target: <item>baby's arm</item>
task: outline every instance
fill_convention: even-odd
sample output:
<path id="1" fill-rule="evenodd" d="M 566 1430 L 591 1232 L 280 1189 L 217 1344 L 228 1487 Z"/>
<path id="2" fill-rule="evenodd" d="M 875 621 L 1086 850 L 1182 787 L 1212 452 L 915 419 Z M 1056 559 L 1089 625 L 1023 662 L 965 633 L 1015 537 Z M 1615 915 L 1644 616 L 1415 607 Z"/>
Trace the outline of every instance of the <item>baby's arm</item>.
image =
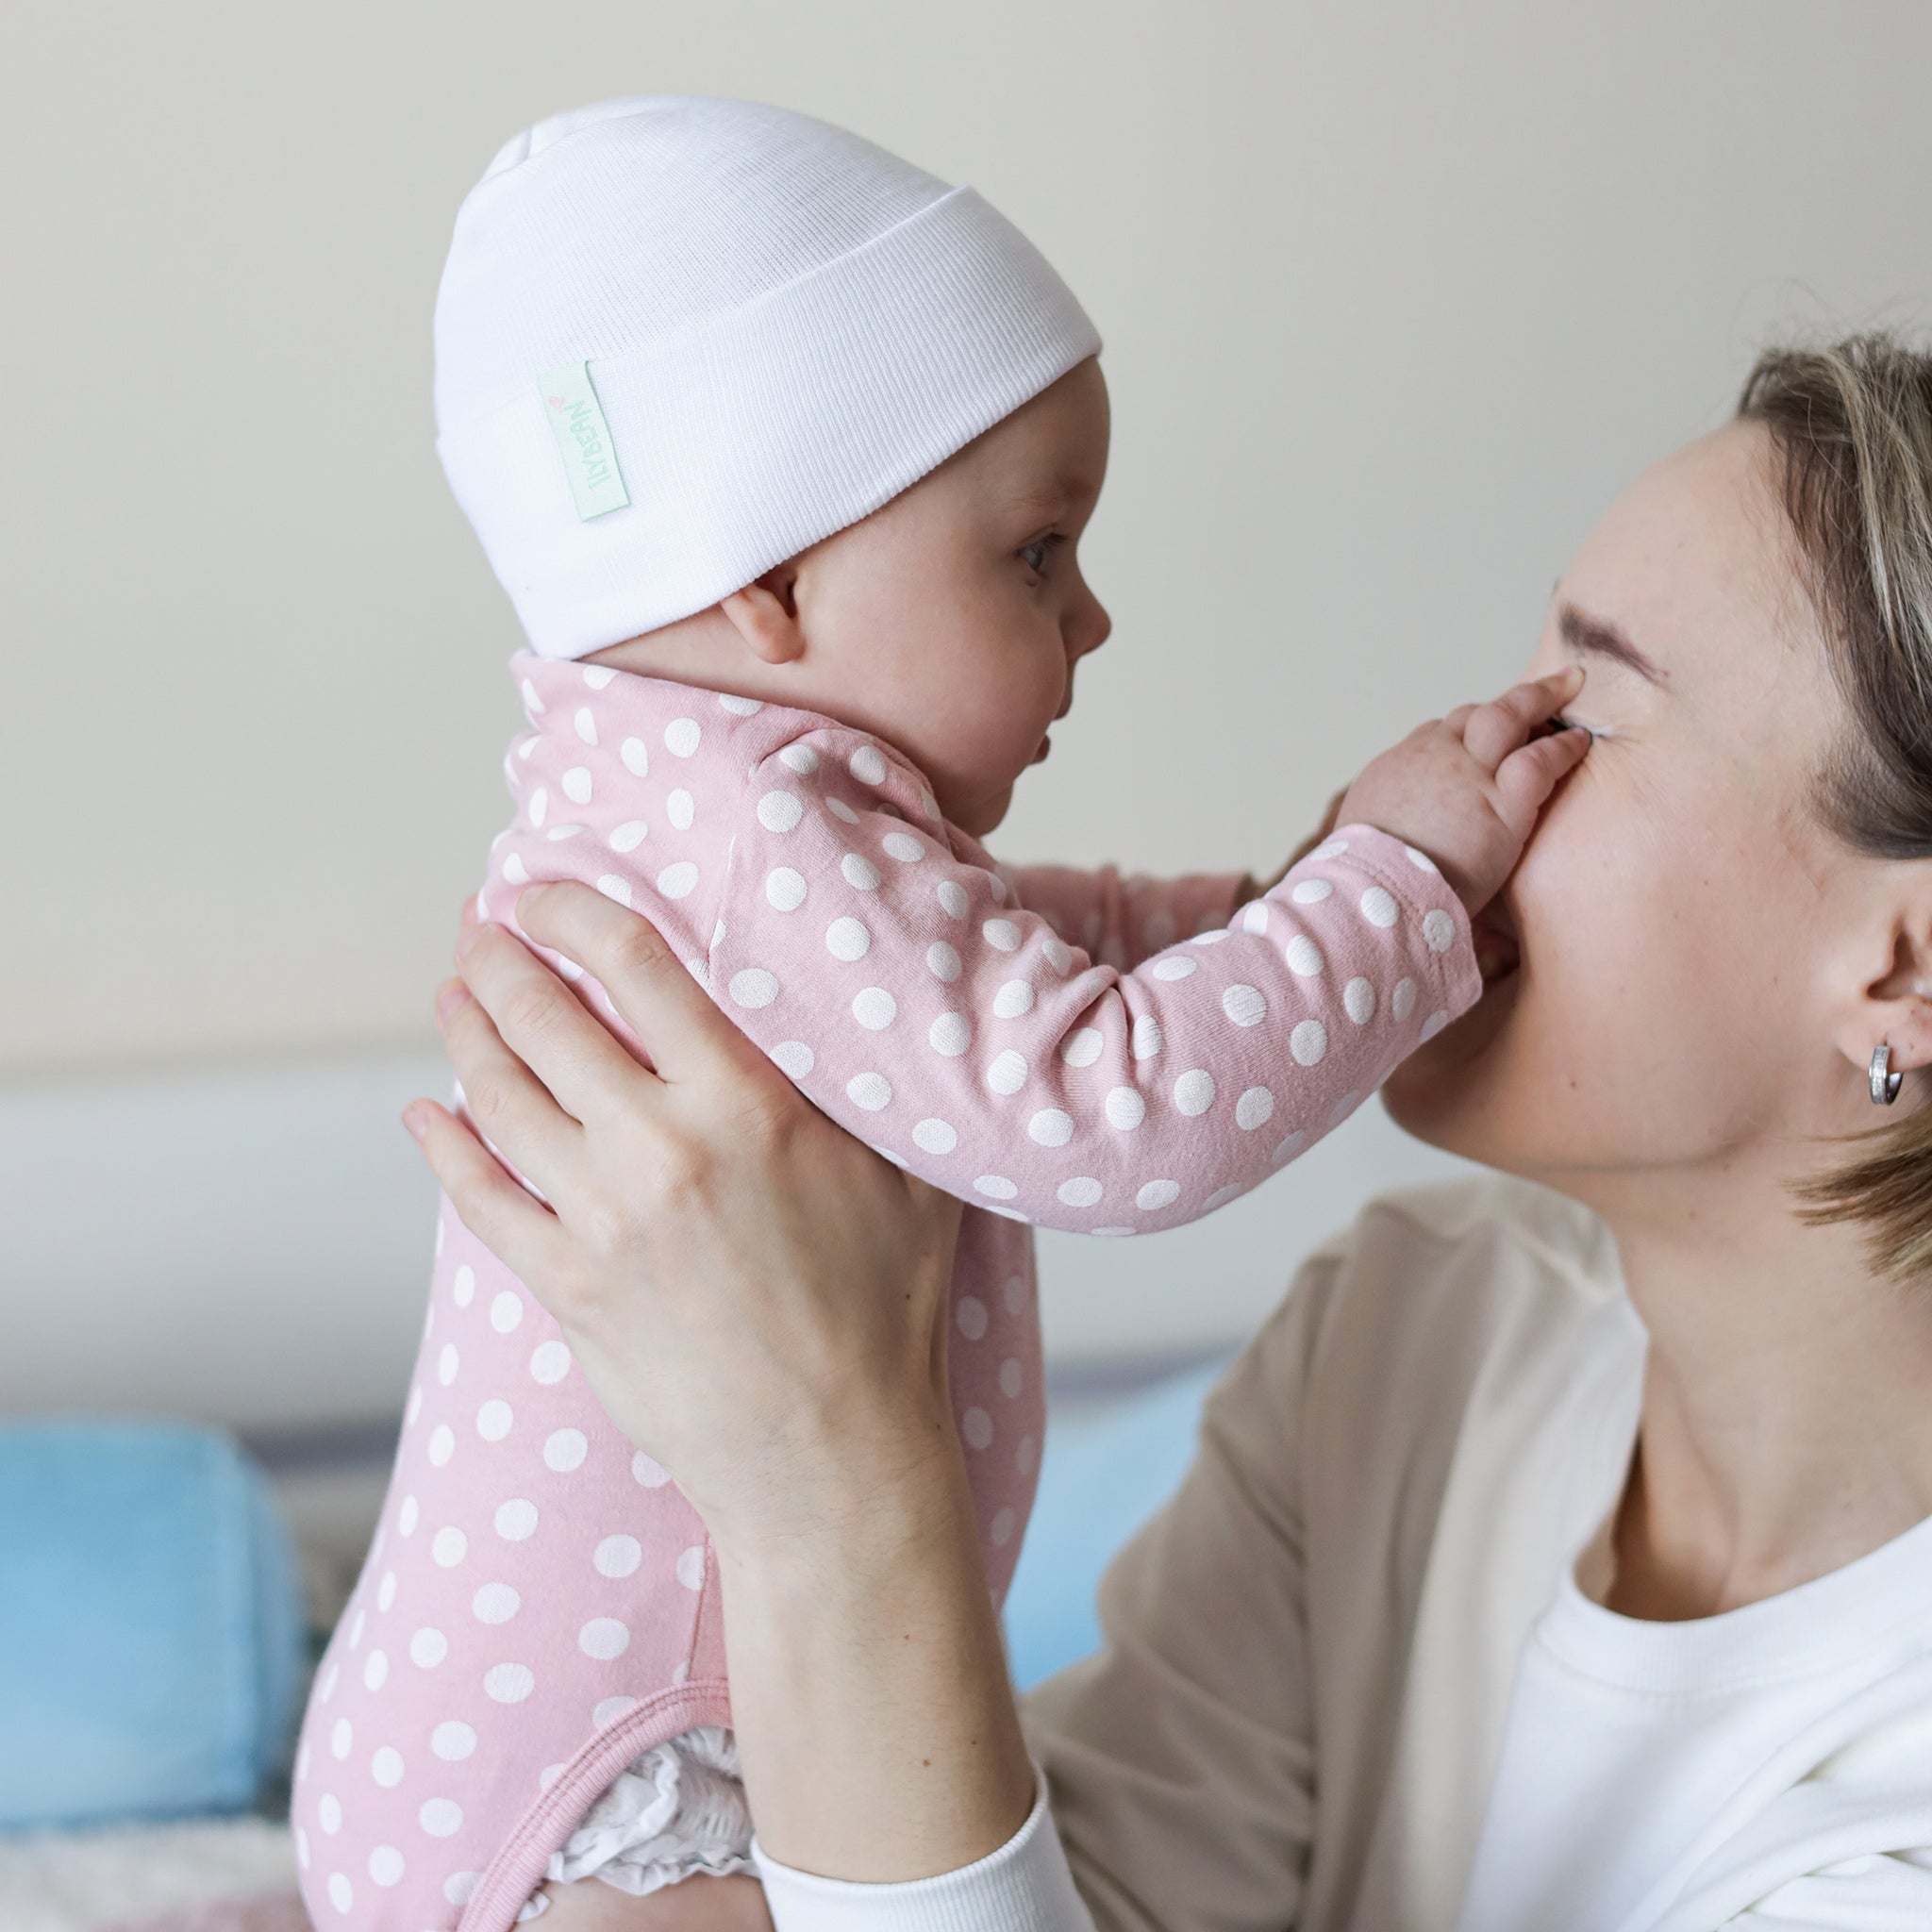
<path id="1" fill-rule="evenodd" d="M 1240 874 L 1201 874 L 1167 879 L 1123 874 L 1110 865 L 1090 870 L 1042 865 L 1024 868 L 997 867 L 1026 908 L 1041 915 L 1059 937 L 1078 946 L 1095 962 L 1128 972 L 1176 941 L 1226 924 L 1251 882 Z"/>
<path id="2" fill-rule="evenodd" d="M 954 853 L 915 773 L 857 733 L 824 728 L 788 747 L 753 774 L 708 970 L 725 1011 L 829 1114 L 934 1183 L 969 1201 L 1064 1229 L 1143 1231 L 1182 1224 L 1245 1191 L 1332 1125 L 1426 1035 L 1474 1002 L 1480 988 L 1464 909 L 1427 858 L 1369 826 L 1349 826 L 1216 933 L 1166 948 L 1130 973 L 1101 965 L 1019 905 L 975 847 Z"/>

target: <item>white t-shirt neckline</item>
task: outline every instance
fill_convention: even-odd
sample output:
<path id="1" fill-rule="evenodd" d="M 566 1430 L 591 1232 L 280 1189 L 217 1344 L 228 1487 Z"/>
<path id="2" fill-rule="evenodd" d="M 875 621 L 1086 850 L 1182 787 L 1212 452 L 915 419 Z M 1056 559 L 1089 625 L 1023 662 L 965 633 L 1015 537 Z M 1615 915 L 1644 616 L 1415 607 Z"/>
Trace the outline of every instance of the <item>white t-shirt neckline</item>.
<path id="1" fill-rule="evenodd" d="M 1922 1624 L 1932 1603 L 1932 1516 L 1835 1571 L 1766 1598 L 1701 1619 L 1665 1622 L 1631 1618 L 1600 1606 L 1582 1591 L 1574 1562 L 1561 1574 L 1555 1599 L 1538 1624 L 1537 1639 L 1569 1668 L 1616 1687 L 1674 1697 L 1723 1697 L 1757 1684 L 1787 1681 L 1843 1667 L 1891 1639 L 1907 1624 Z"/>

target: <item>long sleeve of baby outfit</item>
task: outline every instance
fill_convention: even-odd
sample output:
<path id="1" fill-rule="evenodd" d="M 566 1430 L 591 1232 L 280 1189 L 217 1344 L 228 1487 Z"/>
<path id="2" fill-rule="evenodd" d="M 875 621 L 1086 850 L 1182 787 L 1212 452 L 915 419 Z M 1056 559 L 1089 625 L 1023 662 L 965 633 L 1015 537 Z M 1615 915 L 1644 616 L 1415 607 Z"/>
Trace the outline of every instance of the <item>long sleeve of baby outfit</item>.
<path id="1" fill-rule="evenodd" d="M 1124 874 L 1111 865 L 1087 870 L 1041 865 L 1018 869 L 997 868 L 1026 908 L 1042 916 L 1060 939 L 1078 944 L 1094 962 L 1129 972 L 1176 941 L 1228 924 L 1247 876 L 1234 873 L 1190 875 L 1168 879 Z"/>
<path id="2" fill-rule="evenodd" d="M 1367 825 L 1346 826 L 1225 924 L 1162 949 L 1129 971 L 1100 964 L 1031 908 L 974 842 L 944 826 L 918 773 L 861 733 L 828 724 L 789 741 L 751 772 L 708 964 L 712 990 L 729 1014 L 825 1111 L 891 1158 L 963 1199 L 1024 1220 L 1078 1232 L 1129 1234 L 1186 1223 L 1247 1191 L 1344 1118 L 1415 1045 L 1473 1004 L 1481 989 L 1465 911 L 1426 856 Z M 1117 885 L 1092 892 L 1092 904 L 1124 900 Z M 1062 914 L 1079 894 L 1061 887 Z"/>

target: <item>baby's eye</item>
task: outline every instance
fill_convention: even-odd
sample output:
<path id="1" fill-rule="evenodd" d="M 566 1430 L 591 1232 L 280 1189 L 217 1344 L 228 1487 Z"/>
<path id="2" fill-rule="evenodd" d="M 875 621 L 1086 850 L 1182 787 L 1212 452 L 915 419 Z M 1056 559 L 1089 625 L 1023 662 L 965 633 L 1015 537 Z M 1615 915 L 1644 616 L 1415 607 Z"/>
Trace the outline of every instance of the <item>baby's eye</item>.
<path id="1" fill-rule="evenodd" d="M 1036 574 L 1044 575 L 1046 562 L 1056 539 L 1050 535 L 1041 538 L 1022 548 L 1017 554 Z"/>

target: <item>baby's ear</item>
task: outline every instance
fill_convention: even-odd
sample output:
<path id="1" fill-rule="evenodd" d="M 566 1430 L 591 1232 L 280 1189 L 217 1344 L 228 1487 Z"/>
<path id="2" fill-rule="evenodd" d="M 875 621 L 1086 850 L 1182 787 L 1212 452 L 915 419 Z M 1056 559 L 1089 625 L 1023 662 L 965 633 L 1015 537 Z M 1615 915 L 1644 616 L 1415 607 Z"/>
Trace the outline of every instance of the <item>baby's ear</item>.
<path id="1" fill-rule="evenodd" d="M 806 640 L 798 616 L 794 593 L 797 571 L 789 561 L 767 573 L 755 583 L 722 599 L 719 607 L 753 655 L 764 663 L 775 665 L 796 661 L 805 652 Z"/>

